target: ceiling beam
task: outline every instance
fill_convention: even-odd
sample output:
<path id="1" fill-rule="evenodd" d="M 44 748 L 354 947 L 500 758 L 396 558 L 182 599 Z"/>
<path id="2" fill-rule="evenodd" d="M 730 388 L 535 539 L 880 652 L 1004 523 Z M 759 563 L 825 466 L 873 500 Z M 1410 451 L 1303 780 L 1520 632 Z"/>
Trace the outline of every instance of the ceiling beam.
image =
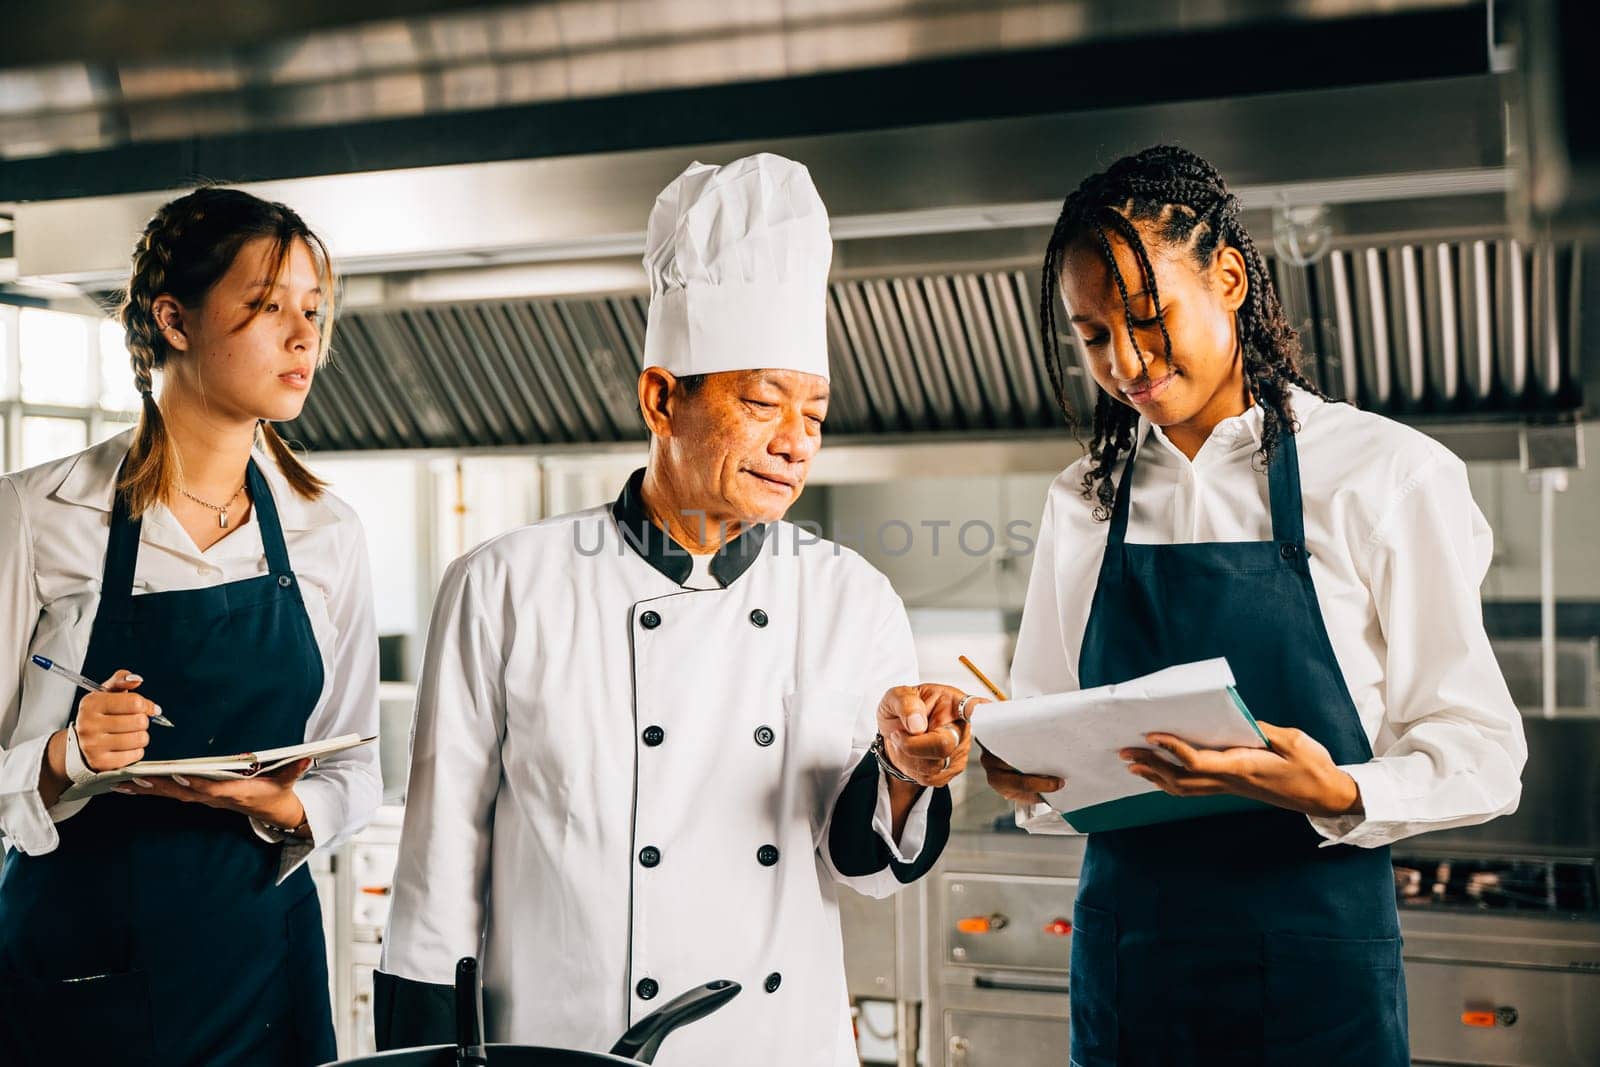
<path id="1" fill-rule="evenodd" d="M 52 0 L 48 2 L 7 4 L 0 42 L 0 69 L 72 62 L 120 62 L 155 59 L 241 47 L 254 47 L 266 40 L 359 23 L 492 6 L 485 0 L 273 0 L 269 3 L 251 2 L 220 4 L 215 0 Z"/>
<path id="2" fill-rule="evenodd" d="M 180 188 L 203 179 L 245 183 L 363 172 L 827 135 L 930 124 L 1020 117 L 1464 76 L 1490 70 L 1483 9 L 1474 5 L 1351 18 L 1247 23 L 1196 31 L 1074 43 L 1068 46 L 951 58 L 774 80 L 559 101 L 478 111 L 453 111 L 327 127 L 265 128 L 230 135 L 132 143 L 118 148 L 16 159 L 0 163 L 0 203 Z"/>

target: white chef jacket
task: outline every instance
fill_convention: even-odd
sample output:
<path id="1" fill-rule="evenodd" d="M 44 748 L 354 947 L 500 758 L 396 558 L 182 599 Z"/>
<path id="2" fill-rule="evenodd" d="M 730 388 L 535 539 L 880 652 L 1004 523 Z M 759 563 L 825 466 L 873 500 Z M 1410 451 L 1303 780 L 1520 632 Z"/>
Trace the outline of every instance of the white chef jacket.
<path id="1" fill-rule="evenodd" d="M 76 689 L 71 682 L 28 665 L 34 653 L 75 669 L 84 662 L 98 608 L 118 468 L 133 441 L 131 430 L 77 454 L 0 478 L 0 831 L 7 845 L 31 856 L 51 852 L 58 845 L 57 825 L 95 800 L 61 801 L 46 810 L 37 788 L 40 766 L 50 736 L 68 724 Z M 257 451 L 255 459 L 271 489 L 288 552 L 323 661 L 325 686 L 306 727 L 307 740 L 355 732 L 368 737 L 378 729 L 378 662 L 371 581 L 363 532 L 354 511 L 330 493 L 310 502 L 290 488 L 275 461 Z M 143 515 L 133 594 L 204 588 L 255 577 L 268 570 L 254 507 L 242 525 L 202 552 L 165 505 L 156 504 Z M 316 850 L 335 846 L 364 826 L 381 800 L 382 787 L 376 746 L 366 746 L 320 759 L 294 788 L 305 809 L 313 841 L 285 838 L 256 824 L 257 834 L 270 843 L 283 840 L 280 882 Z"/>
<path id="2" fill-rule="evenodd" d="M 656 1062 L 663 1067 L 715 1067 L 740 1063 L 801 1067 L 855 1064 L 835 895 L 838 883 L 879 898 L 900 888 L 899 872 L 841 875 L 829 846 L 835 803 L 853 768 L 873 776 L 861 828 L 894 862 L 920 861 L 930 823 L 948 825 L 948 794 L 924 791 L 894 842 L 885 783 L 869 755 L 878 700 L 889 687 L 915 682 L 918 667 L 907 617 L 888 581 L 855 553 L 776 522 L 732 541 L 760 546 L 742 573 L 722 572 L 725 587 L 689 590 L 690 562 L 656 527 L 652 537 L 678 556 L 681 573 L 625 543 L 610 505 L 525 526 L 482 545 L 448 568 L 434 611 L 418 697 L 410 783 L 382 968 L 400 979 L 452 983 L 457 958 L 480 953 L 489 1039 L 605 1051 L 631 1025 L 672 998 L 710 980 L 733 979 L 744 987 L 730 1004 L 668 1037 Z M 657 984 L 655 999 L 638 995 L 644 980 Z M 639 471 L 615 508 L 638 492 Z"/>
<path id="3" fill-rule="evenodd" d="M 1377 847 L 1423 832 L 1481 823 L 1516 810 L 1526 752 L 1522 723 L 1484 631 L 1479 590 L 1492 556 L 1492 532 L 1470 494 L 1464 463 L 1436 441 L 1400 423 L 1294 389 L 1291 402 L 1301 428 L 1297 437 L 1305 535 L 1317 598 L 1336 658 L 1375 755 L 1369 762 L 1344 766 L 1360 788 L 1365 814 L 1309 820 L 1328 844 Z M 1127 537 L 1129 543 L 1184 543 L 1272 539 L 1268 479 L 1253 460 L 1260 445 L 1261 409 L 1254 407 L 1217 425 L 1191 463 L 1160 430 L 1141 418 Z M 1079 657 L 1110 524 L 1095 520 L 1081 489 L 1087 457 L 1068 468 L 1049 489 L 1012 669 L 1013 687 L 1019 697 L 1077 690 Z M 1042 805 L 1019 812 L 1019 823 L 1036 832 L 1071 832 L 1061 818 Z M 1264 721 L 1273 722 L 1273 708 L 1251 708 Z"/>

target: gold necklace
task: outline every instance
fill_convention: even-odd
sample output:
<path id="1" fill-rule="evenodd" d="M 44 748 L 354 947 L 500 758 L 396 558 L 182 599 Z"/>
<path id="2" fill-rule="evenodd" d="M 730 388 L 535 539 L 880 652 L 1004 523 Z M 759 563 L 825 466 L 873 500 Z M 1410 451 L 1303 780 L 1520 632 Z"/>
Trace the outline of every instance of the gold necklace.
<path id="1" fill-rule="evenodd" d="M 213 504 L 201 499 L 180 486 L 178 491 L 189 499 L 219 514 L 219 527 L 226 529 L 229 523 L 228 510 L 243 492 L 245 486 L 242 482 L 239 488 L 223 505 Z"/>

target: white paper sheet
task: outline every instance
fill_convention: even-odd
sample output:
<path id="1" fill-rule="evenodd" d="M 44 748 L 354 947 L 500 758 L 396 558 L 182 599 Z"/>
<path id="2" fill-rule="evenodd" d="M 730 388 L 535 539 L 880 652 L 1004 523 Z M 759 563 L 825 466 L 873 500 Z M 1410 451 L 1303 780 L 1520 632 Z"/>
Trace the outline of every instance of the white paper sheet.
<path id="1" fill-rule="evenodd" d="M 1171 667 L 1124 683 L 1085 690 L 982 705 L 971 716 L 975 738 L 988 750 L 1023 772 L 1065 778 L 1065 788 L 1043 797 L 1057 811 L 1068 812 L 1156 790 L 1150 783 L 1128 771 L 1118 752 L 1125 748 L 1151 748 L 1144 735 L 1155 732 L 1171 734 L 1201 748 L 1268 747 L 1255 722 L 1231 689 L 1235 680 L 1226 659 L 1218 658 Z"/>

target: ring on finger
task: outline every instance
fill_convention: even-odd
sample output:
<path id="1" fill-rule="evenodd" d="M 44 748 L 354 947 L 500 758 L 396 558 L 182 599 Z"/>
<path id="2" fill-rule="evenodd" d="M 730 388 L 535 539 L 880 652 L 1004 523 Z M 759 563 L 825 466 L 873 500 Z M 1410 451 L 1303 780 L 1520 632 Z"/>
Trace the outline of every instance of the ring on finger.
<path id="1" fill-rule="evenodd" d="M 965 719 L 967 714 L 967 709 L 970 703 L 978 697 L 974 695 L 969 694 L 964 696 L 958 705 L 957 714 L 959 718 Z"/>

